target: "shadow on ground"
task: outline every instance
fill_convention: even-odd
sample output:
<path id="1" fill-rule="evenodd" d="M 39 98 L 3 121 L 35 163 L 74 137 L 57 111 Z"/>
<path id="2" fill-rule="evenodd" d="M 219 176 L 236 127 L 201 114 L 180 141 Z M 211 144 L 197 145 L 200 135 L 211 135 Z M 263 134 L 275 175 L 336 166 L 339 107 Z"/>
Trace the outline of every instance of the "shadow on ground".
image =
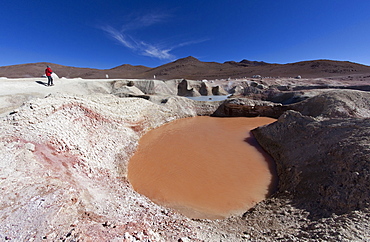
<path id="1" fill-rule="evenodd" d="M 35 82 L 41 85 L 47 86 L 47 82 L 39 81 L 37 81 Z"/>

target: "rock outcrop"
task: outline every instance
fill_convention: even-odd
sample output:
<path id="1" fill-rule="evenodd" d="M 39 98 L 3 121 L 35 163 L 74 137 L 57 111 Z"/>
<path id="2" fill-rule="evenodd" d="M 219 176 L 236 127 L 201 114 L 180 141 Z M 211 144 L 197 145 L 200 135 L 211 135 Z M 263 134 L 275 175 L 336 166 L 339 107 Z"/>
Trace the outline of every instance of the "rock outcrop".
<path id="1" fill-rule="evenodd" d="M 366 118 L 370 117 L 370 93 L 361 91 L 351 90 L 330 90 L 305 99 L 306 100 L 302 101 L 288 105 L 284 105 L 278 102 L 263 101 L 245 98 L 230 98 L 224 101 L 218 108 L 212 116 L 228 117 L 250 117 L 263 116 L 277 118 L 288 110 L 293 110 L 298 111 L 304 115 L 320 118 L 338 118 L 359 117 Z"/>
<path id="2" fill-rule="evenodd" d="M 270 218 L 276 226 L 268 231 L 276 239 L 286 239 L 299 238 L 303 240 L 363 240 L 370 237 L 368 222 L 370 215 L 369 189 L 370 183 L 370 124 L 368 102 L 369 93 L 358 91 L 347 90 L 327 92 L 292 106 L 297 110 L 299 109 L 302 113 L 291 110 L 279 117 L 278 121 L 266 126 L 260 127 L 251 131 L 260 144 L 275 160 L 279 179 L 278 192 L 271 198 L 256 206 L 254 214 L 248 212 L 244 215 L 246 220 L 252 218 L 269 208 L 275 208 L 275 214 L 284 213 L 289 213 L 291 218 L 296 221 L 295 229 L 291 230 L 289 236 L 281 231 L 283 220 L 271 213 Z M 347 228 L 341 229 L 345 223 Z"/>
<path id="3" fill-rule="evenodd" d="M 206 83 L 208 82 L 201 82 L 200 84 L 199 93 L 203 96 L 207 96 L 212 95 L 212 88 Z"/>
<path id="4" fill-rule="evenodd" d="M 333 213 L 338 214 L 348 213 L 352 211 L 369 208 L 370 184 L 370 119 L 359 118 L 320 120 L 306 116 L 294 111 L 288 111 L 273 124 L 253 130 L 254 135 L 265 150 L 276 160 L 279 177 L 279 192 L 288 191 L 293 197 L 294 204 L 309 211 L 312 216 L 329 216 Z"/>
<path id="5" fill-rule="evenodd" d="M 213 86 L 212 89 L 212 95 L 228 95 L 230 94 L 226 91 L 220 86 Z"/>
<path id="6" fill-rule="evenodd" d="M 351 90 L 332 90 L 320 94 L 298 103 L 290 105 L 291 109 L 301 112 L 302 114 L 314 117 L 329 118 L 344 118 L 351 117 L 370 118 L 370 93 L 361 91 Z"/>
<path id="7" fill-rule="evenodd" d="M 199 96 L 201 95 L 198 90 L 201 87 L 198 87 L 196 88 L 198 89 L 197 91 L 194 86 L 190 85 L 190 81 L 188 81 L 184 79 L 178 85 L 178 90 L 177 95 L 179 96 L 192 97 Z M 197 87 L 198 85 L 200 86 L 200 84 L 197 84 Z"/>
<path id="8" fill-rule="evenodd" d="M 229 94 L 221 85 L 213 84 L 212 82 L 212 84 L 205 80 L 203 81 L 197 81 L 187 80 L 183 79 L 182 81 L 178 83 L 177 90 L 177 95 L 180 96 L 194 97 L 199 96 L 223 95 L 227 95 Z M 169 82 L 171 81 L 166 81 Z"/>
<path id="9" fill-rule="evenodd" d="M 244 98 L 232 98 L 224 101 L 217 109 L 212 115 L 216 117 L 252 117 L 263 116 L 268 117 L 277 118 L 285 112 L 288 108 L 280 104 L 264 101 L 250 99 Z"/>

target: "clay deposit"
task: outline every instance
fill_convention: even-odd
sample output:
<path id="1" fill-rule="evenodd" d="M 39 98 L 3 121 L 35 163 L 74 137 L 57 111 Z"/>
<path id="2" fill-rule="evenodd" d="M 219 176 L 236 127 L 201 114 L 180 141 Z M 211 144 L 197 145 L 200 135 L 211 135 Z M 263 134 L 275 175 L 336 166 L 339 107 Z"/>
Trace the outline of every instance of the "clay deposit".
<path id="1" fill-rule="evenodd" d="M 254 118 L 228 118 L 192 117 L 184 119 L 177 120 L 150 131 L 141 138 L 138 149 L 130 160 L 128 168 L 128 178 L 135 190 L 161 205 L 172 208 L 191 218 L 223 219 L 234 215 L 239 216 L 274 192 L 277 184 L 277 179 L 273 161 L 256 143 L 250 133 L 251 129 L 276 121 L 274 119 L 262 117 Z"/>
<path id="2" fill-rule="evenodd" d="M 263 79 L 259 80 L 245 79 L 231 81 L 214 81 L 211 86 L 218 86 L 235 97 L 224 102 L 199 102 L 177 96 L 179 80 L 160 81 L 146 80 L 104 80 L 58 79 L 52 89 L 41 84 L 45 79 L 4 79 L 0 80 L 1 113 L 0 138 L 0 188 L 2 192 L 0 203 L 0 240 L 27 241 L 243 241 L 298 241 L 365 241 L 370 239 L 369 219 L 370 151 L 369 93 L 365 91 L 366 81 L 359 85 L 338 79 L 301 79 Z M 127 163 L 136 150 L 141 136 L 150 130 L 177 119 L 199 115 L 230 116 L 275 116 L 279 121 L 256 129 L 252 132 L 264 149 L 275 159 L 280 182 L 276 193 L 271 197 L 259 203 L 242 215 L 220 220 L 190 219 L 170 209 L 157 205 L 133 190 L 127 179 Z M 202 85 L 193 87 L 198 93 Z"/>

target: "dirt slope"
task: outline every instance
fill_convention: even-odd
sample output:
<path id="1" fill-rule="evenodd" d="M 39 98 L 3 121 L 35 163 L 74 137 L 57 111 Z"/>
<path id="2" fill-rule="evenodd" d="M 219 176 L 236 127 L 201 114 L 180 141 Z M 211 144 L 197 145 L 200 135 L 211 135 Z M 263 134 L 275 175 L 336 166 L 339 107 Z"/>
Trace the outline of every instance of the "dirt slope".
<path id="1" fill-rule="evenodd" d="M 295 77 L 300 75 L 305 78 L 332 77 L 351 78 L 355 78 L 359 79 L 364 78 L 370 79 L 370 67 L 350 62 L 326 60 L 320 60 L 308 61 L 286 64 L 270 64 L 263 62 L 259 62 L 244 60 L 237 62 L 229 61 L 224 63 L 208 62 L 203 62 L 193 57 L 187 57 L 153 68 L 142 66 L 133 66 L 126 64 L 113 68 L 104 70 L 88 68 L 81 68 L 66 66 L 44 62 L 0 67 L 0 77 L 38 77 L 43 75 L 45 67 L 48 63 L 59 77 L 74 78 L 80 77 L 83 78 L 106 78 L 106 74 L 111 78 L 145 78 L 170 79 L 182 78 L 198 80 L 205 79 L 216 79 L 239 78 L 250 77 L 256 75 L 260 75 L 266 77 Z"/>
<path id="2" fill-rule="evenodd" d="M 50 65 L 52 69 L 59 77 L 74 78 L 83 78 L 96 79 L 107 78 L 106 74 L 110 78 L 132 78 L 141 73 L 151 68 L 148 67 L 140 66 L 123 65 L 111 69 L 104 70 L 89 68 L 82 68 L 67 66 L 60 65 L 51 63 L 42 62 L 38 63 L 33 63 L 16 65 L 10 66 L 6 66 L 0 67 L 0 77 L 18 78 L 31 77 L 40 77 L 45 74 L 44 72 L 46 65 Z"/>

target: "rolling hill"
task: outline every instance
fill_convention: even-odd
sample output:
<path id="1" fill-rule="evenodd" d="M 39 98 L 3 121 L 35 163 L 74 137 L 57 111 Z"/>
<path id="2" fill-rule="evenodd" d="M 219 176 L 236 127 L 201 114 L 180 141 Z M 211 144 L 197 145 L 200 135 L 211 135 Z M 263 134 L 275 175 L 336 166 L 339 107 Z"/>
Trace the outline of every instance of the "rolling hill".
<path id="1" fill-rule="evenodd" d="M 50 65 L 54 71 L 59 77 L 95 79 L 96 78 L 138 78 L 153 79 L 154 77 L 158 79 L 173 79 L 182 78 L 198 80 L 205 79 L 216 79 L 237 78 L 250 77 L 256 75 L 260 75 L 266 77 L 295 77 L 299 75 L 305 78 L 332 77 L 336 77 L 361 76 L 370 77 L 370 66 L 363 65 L 347 61 L 319 60 L 306 61 L 284 64 L 272 64 L 263 62 L 244 60 L 239 62 L 229 61 L 223 63 L 211 62 L 203 62 L 191 56 L 153 68 L 142 66 L 134 66 L 127 64 L 122 65 L 109 69 L 104 69 L 82 68 L 67 66 L 44 62 L 5 66 L 0 67 L 0 77 L 16 78 L 33 77 L 39 77 L 43 75 L 46 65 Z"/>

